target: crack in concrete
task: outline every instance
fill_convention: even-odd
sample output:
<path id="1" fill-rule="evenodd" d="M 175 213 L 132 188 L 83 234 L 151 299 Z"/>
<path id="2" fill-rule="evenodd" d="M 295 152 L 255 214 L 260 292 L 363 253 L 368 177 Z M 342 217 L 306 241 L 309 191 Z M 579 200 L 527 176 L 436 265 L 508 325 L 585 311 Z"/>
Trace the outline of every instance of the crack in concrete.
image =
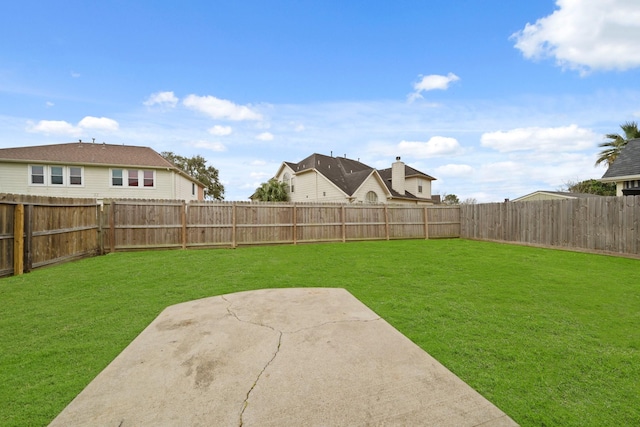
<path id="1" fill-rule="evenodd" d="M 240 322 L 256 325 L 268 328 L 278 333 L 278 340 L 276 349 L 273 355 L 256 377 L 254 382 L 246 394 L 245 400 L 243 402 L 241 412 L 240 411 L 239 427 L 243 427 L 243 419 L 244 413 L 247 407 L 250 396 L 263 374 L 273 362 L 279 353 L 282 341 L 283 332 L 272 327 L 272 326 L 241 319 L 232 309 L 232 303 L 223 296 L 222 298 L 227 304 L 227 312 Z"/>
<path id="2" fill-rule="evenodd" d="M 370 322 L 382 320 L 381 316 L 373 319 L 353 319 L 343 320 L 329 321 L 306 327 L 295 330 L 284 332 L 287 333 L 294 334 L 303 331 L 320 327 L 330 324 L 349 323 L 356 323 L 361 322 L 365 323 Z"/>
<path id="3" fill-rule="evenodd" d="M 240 420 L 239 427 L 243 427 L 243 418 L 245 410 L 248 406 L 248 402 L 251 394 L 263 374 L 273 362 L 277 356 L 279 352 L 282 340 L 283 333 L 279 331 L 279 334 L 277 347 L 272 357 L 265 365 L 261 371 L 258 375 L 255 381 L 249 390 L 246 395 L 240 415 Z"/>
<path id="4" fill-rule="evenodd" d="M 240 322 L 247 323 L 268 328 L 278 333 L 278 340 L 276 349 L 272 357 L 265 365 L 256 377 L 256 379 L 246 394 L 245 400 L 243 402 L 239 422 L 239 427 L 243 427 L 243 418 L 245 411 L 248 406 L 250 396 L 257 385 L 261 377 L 276 358 L 279 353 L 282 342 L 282 338 L 285 333 L 292 334 L 330 324 L 361 322 L 369 322 L 378 321 L 382 319 L 380 316 L 372 319 L 356 319 L 329 321 L 306 327 L 291 331 L 285 331 L 279 330 L 269 325 L 248 320 L 244 320 L 239 317 L 237 313 L 232 310 L 233 303 L 223 296 L 220 297 L 227 303 L 227 312 L 237 320 Z"/>

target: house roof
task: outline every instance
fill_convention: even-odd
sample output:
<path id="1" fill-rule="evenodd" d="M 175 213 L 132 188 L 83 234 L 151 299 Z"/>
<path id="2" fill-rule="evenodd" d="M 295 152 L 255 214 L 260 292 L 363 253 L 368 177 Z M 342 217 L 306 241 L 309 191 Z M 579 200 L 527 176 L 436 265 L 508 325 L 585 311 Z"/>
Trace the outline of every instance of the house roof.
<path id="1" fill-rule="evenodd" d="M 91 164 L 109 166 L 128 166 L 160 168 L 175 168 L 175 166 L 151 148 L 145 147 L 107 144 L 103 143 L 93 143 L 75 142 L 70 143 L 0 149 L 0 160 L 24 162 L 47 162 L 58 163 Z"/>
<path id="2" fill-rule="evenodd" d="M 601 180 L 608 181 L 614 181 L 614 178 L 619 177 L 636 176 L 640 175 L 640 139 L 631 139 L 627 143 L 620 152 L 617 158 L 604 174 Z"/>
<path id="3" fill-rule="evenodd" d="M 394 198 L 417 199 L 424 199 L 419 197 L 418 197 L 407 191 L 406 190 L 404 195 L 403 195 L 392 189 L 392 168 L 386 168 L 388 169 L 377 170 L 389 190 Z M 405 178 L 417 177 L 421 177 L 427 180 L 437 180 L 429 175 L 419 171 L 405 164 Z"/>
<path id="4" fill-rule="evenodd" d="M 314 169 L 324 176 L 346 194 L 351 197 L 367 178 L 374 172 L 378 174 L 390 193 L 395 198 L 422 199 L 408 192 L 402 195 L 391 188 L 391 168 L 381 170 L 377 170 L 361 162 L 343 157 L 334 157 L 315 153 L 297 163 L 289 162 L 284 162 L 297 174 Z M 436 179 L 415 169 L 405 165 L 405 177 L 420 176 L 430 180 Z"/>
<path id="5" fill-rule="evenodd" d="M 0 161 L 27 163 L 36 162 L 73 164 L 126 167 L 141 167 L 161 169 L 170 169 L 201 186 L 205 186 L 199 181 L 171 163 L 154 150 L 147 147 L 120 145 L 101 143 L 74 142 L 70 143 L 0 149 Z"/>
<path id="6" fill-rule="evenodd" d="M 563 199 L 561 198 L 568 199 L 586 198 L 593 197 L 601 197 L 597 194 L 583 193 L 577 193 L 567 192 L 551 191 L 539 190 L 528 194 L 512 200 L 513 201 L 521 201 L 529 198 L 536 195 L 546 195 L 554 198 Z"/>

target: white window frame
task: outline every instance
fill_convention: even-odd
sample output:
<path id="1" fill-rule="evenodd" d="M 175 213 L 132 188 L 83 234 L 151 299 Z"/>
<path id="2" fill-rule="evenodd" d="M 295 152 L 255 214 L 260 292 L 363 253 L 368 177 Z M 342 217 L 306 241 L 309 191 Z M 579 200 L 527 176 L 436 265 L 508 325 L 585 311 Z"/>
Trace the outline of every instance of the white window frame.
<path id="1" fill-rule="evenodd" d="M 47 177 L 49 178 L 48 185 L 54 187 L 66 187 L 65 182 L 66 184 L 65 177 L 65 168 L 64 166 L 56 165 L 50 165 L 47 167 L 48 171 Z M 61 178 L 62 182 L 60 183 L 54 183 L 54 174 L 53 176 L 54 169 L 56 169 L 59 168 L 60 170 L 60 175 L 56 174 L 55 176 Z"/>
<path id="2" fill-rule="evenodd" d="M 157 177 L 156 170 L 152 169 L 142 169 L 134 168 L 136 169 L 116 168 L 110 168 L 109 177 L 109 187 L 113 188 L 145 189 L 150 190 L 156 189 L 157 185 Z M 114 171 L 121 171 L 123 175 L 119 178 L 122 180 L 122 185 L 114 185 L 113 180 L 114 177 L 113 174 Z M 145 172 L 151 172 L 152 174 L 153 186 L 145 186 Z M 130 173 L 135 171 L 137 172 L 137 181 L 138 185 L 129 185 Z M 131 179 L 135 179 L 132 175 Z"/>
<path id="3" fill-rule="evenodd" d="M 28 170 L 28 175 L 27 177 L 28 181 L 28 185 L 31 186 L 43 187 L 47 185 L 47 167 L 46 165 L 38 164 L 30 164 Z M 36 167 L 41 167 L 42 169 L 42 178 L 43 182 L 41 183 L 34 183 L 33 180 L 33 168 Z"/>
<path id="4" fill-rule="evenodd" d="M 115 168 L 111 168 L 109 174 L 109 186 L 115 188 L 124 188 L 126 187 L 125 182 L 125 171 L 127 170 Z M 122 175 L 118 178 L 123 182 L 119 185 L 114 184 L 114 171 L 120 171 Z"/>
<path id="5" fill-rule="evenodd" d="M 68 166 L 67 169 L 67 186 L 70 187 L 84 187 L 85 183 L 84 171 L 84 167 L 82 166 Z M 77 184 L 72 183 L 72 180 L 71 169 L 80 169 L 80 173 L 79 178 L 80 178 L 80 182 L 81 183 Z M 73 177 L 78 177 L 78 175 L 74 175 Z"/>
<path id="6" fill-rule="evenodd" d="M 43 164 L 28 164 L 28 171 L 27 180 L 29 186 L 42 187 L 52 187 L 56 188 L 65 187 L 84 187 L 84 166 L 74 166 Z M 76 168 L 80 169 L 80 176 L 81 184 L 71 184 L 71 168 Z M 34 170 L 33 172 L 34 167 L 42 168 L 42 183 L 33 183 Z M 62 183 L 54 183 L 52 174 L 55 168 L 61 168 L 61 174 L 55 177 L 62 177 Z"/>

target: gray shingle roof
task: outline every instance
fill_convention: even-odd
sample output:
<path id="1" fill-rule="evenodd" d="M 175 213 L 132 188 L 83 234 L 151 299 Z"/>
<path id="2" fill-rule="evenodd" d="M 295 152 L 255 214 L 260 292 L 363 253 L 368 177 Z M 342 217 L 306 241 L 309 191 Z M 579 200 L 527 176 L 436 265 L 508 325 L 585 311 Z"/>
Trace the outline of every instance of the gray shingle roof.
<path id="1" fill-rule="evenodd" d="M 133 166 L 138 167 L 175 168 L 172 164 L 151 148 L 134 146 L 118 145 L 99 143 L 86 143 L 76 142 L 71 143 L 0 149 L 0 160 L 28 162 L 50 162 L 76 164 L 91 164 L 109 166 Z"/>
<path id="2" fill-rule="evenodd" d="M 640 175 L 640 139 L 631 139 L 623 148 L 616 159 L 602 177 L 602 179 L 626 176 Z"/>
<path id="3" fill-rule="evenodd" d="M 334 157 L 315 153 L 297 163 L 289 162 L 285 162 L 292 170 L 298 173 L 311 169 L 315 169 L 348 195 L 352 196 L 355 192 L 370 175 L 375 169 L 361 162 L 343 157 Z M 391 168 L 386 169 L 377 170 L 388 189 L 394 197 L 412 198 L 419 199 L 414 195 L 407 192 L 403 196 L 391 189 Z M 405 165 L 405 177 L 422 176 L 426 179 L 433 180 L 436 179 L 417 170 Z"/>

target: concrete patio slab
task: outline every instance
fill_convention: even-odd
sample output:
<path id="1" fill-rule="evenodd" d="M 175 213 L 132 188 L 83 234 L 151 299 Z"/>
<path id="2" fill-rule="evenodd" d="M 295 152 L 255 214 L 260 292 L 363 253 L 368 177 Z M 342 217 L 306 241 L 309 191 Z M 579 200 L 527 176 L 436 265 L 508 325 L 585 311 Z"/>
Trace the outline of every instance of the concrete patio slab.
<path id="1" fill-rule="evenodd" d="M 516 426 L 515 422 L 346 291 L 333 288 L 299 288 L 252 291 L 207 298 L 168 307 L 52 421 L 51 426 L 289 426 L 293 425 L 316 426 Z"/>

